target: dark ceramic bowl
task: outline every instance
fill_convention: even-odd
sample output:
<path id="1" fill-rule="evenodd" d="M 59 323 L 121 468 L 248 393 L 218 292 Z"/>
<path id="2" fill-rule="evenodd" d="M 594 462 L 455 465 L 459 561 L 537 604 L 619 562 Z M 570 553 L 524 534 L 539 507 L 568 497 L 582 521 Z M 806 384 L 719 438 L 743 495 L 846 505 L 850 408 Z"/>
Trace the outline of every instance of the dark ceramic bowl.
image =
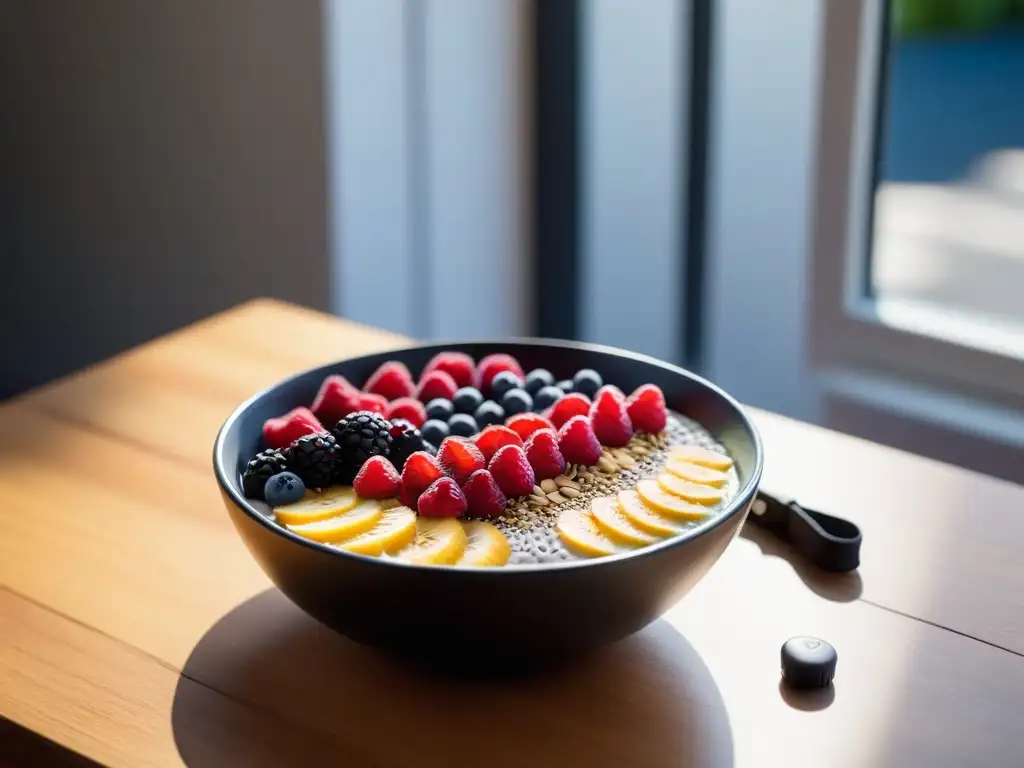
<path id="1" fill-rule="evenodd" d="M 740 529 L 757 490 L 763 461 L 759 436 L 737 402 L 714 385 L 682 369 L 651 358 L 605 347 L 556 341 L 515 341 L 429 345 L 341 361 L 293 376 L 244 402 L 223 424 L 214 447 L 214 467 L 228 513 L 249 550 L 274 584 L 303 610 L 326 625 L 355 640 L 389 650 L 421 653 L 473 649 L 499 656 L 534 656 L 575 652 L 611 642 L 642 629 L 684 596 L 706 573 Z M 262 421 L 313 399 L 325 375 L 339 373 L 360 384 L 386 359 L 402 360 L 415 374 L 442 348 L 464 351 L 476 358 L 500 351 L 514 355 L 527 370 L 543 366 L 561 379 L 584 367 L 593 368 L 626 392 L 651 381 L 662 388 L 670 408 L 701 423 L 734 457 L 740 488 L 726 510 L 701 525 L 663 542 L 611 557 L 554 564 L 486 569 L 413 565 L 343 552 L 298 536 L 277 525 L 242 495 L 239 473 L 260 448 Z"/>

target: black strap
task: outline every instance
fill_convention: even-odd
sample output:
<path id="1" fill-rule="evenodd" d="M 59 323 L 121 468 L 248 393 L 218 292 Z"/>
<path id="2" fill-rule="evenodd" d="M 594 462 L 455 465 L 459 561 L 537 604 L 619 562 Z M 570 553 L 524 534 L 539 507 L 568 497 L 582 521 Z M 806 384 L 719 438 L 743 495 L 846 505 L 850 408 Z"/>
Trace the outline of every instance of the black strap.
<path id="1" fill-rule="evenodd" d="M 860 529 L 850 521 L 805 508 L 793 501 L 784 501 L 763 491 L 759 491 L 747 520 L 767 529 L 780 538 L 789 542 L 802 554 L 823 570 L 838 572 L 854 571 L 859 565 L 859 555 L 862 538 Z"/>

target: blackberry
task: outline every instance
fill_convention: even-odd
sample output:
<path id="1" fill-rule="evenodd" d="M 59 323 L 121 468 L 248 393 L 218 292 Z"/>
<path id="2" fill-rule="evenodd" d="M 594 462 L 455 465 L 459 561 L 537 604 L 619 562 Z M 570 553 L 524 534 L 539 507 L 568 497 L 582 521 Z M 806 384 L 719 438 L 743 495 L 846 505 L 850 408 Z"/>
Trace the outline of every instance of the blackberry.
<path id="1" fill-rule="evenodd" d="M 289 471 L 297 475 L 303 482 L 307 488 L 328 488 L 333 482 L 337 460 L 338 450 L 334 436 L 326 432 L 302 436 L 292 443 L 284 452 Z"/>
<path id="2" fill-rule="evenodd" d="M 436 453 L 436 449 L 424 439 L 419 429 L 405 419 L 394 419 L 391 423 L 390 433 L 392 440 L 388 458 L 397 470 L 401 472 L 408 457 L 416 451 L 426 451 L 430 453 Z"/>
<path id="3" fill-rule="evenodd" d="M 285 457 L 278 449 L 267 449 L 257 454 L 247 465 L 242 474 L 242 488 L 246 497 L 260 500 L 264 500 L 264 490 L 267 480 L 272 476 L 286 470 L 287 462 Z"/>
<path id="4" fill-rule="evenodd" d="M 390 432 L 392 424 L 381 415 L 371 411 L 359 411 L 348 415 L 337 422 L 334 431 L 339 453 L 336 469 L 337 480 L 342 483 L 350 484 L 365 461 L 374 455 L 389 456 L 392 440 Z"/>

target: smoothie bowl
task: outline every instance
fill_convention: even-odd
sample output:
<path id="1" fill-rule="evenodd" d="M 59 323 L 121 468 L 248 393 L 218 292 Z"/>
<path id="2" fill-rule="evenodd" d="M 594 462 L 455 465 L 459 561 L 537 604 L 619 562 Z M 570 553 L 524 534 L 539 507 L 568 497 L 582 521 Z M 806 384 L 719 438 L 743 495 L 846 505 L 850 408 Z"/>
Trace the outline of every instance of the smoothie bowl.
<path id="1" fill-rule="evenodd" d="M 278 588 L 309 615 L 354 640 L 404 654 L 524 658 L 578 652 L 619 639 L 651 623 L 703 577 L 741 527 L 757 490 L 763 459 L 759 436 L 739 405 L 716 386 L 676 366 L 620 350 L 570 342 L 524 341 L 428 345 L 341 361 L 296 375 L 245 401 L 224 423 L 214 445 L 214 468 L 229 515 L 251 553 Z"/>

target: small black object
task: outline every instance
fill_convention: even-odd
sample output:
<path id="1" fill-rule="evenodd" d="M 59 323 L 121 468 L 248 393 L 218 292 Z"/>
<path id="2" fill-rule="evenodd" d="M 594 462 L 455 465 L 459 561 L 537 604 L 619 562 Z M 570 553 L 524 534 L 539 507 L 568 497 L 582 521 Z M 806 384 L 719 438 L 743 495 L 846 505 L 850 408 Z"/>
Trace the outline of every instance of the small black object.
<path id="1" fill-rule="evenodd" d="M 479 431 L 477 423 L 473 417 L 464 413 L 457 413 L 451 417 L 448 423 L 448 427 L 451 435 L 463 437 L 471 437 Z"/>
<path id="2" fill-rule="evenodd" d="M 551 406 L 565 395 L 560 388 L 553 386 L 545 386 L 538 391 L 534 396 L 534 407 L 537 411 L 541 411 Z"/>
<path id="3" fill-rule="evenodd" d="M 532 370 L 526 377 L 524 387 L 528 393 L 535 397 L 542 388 L 549 386 L 553 386 L 555 381 L 553 376 L 548 370 L 541 368 Z"/>
<path id="4" fill-rule="evenodd" d="M 455 411 L 454 406 L 451 401 L 444 398 L 433 398 L 426 406 L 427 419 L 435 419 L 446 422 L 452 416 Z"/>
<path id="5" fill-rule="evenodd" d="M 450 432 L 447 422 L 436 419 L 429 419 L 423 426 L 421 430 L 421 434 L 426 441 L 438 447 L 445 438 L 449 436 Z"/>
<path id="6" fill-rule="evenodd" d="M 859 565 L 859 554 L 862 538 L 860 529 L 850 521 L 805 508 L 793 501 L 786 501 L 760 490 L 754 501 L 748 520 L 769 530 L 777 536 L 789 542 L 802 554 L 823 570 L 834 572 L 847 572 L 855 570 Z"/>
<path id="7" fill-rule="evenodd" d="M 377 455 L 388 456 L 392 444 L 391 423 L 379 414 L 371 411 L 359 411 L 348 415 L 337 422 L 334 429 L 334 436 L 337 442 L 338 458 L 335 468 L 336 482 L 344 484 L 350 484 L 361 467 L 372 456 Z M 303 479 L 308 487 L 319 487 L 311 484 L 307 478 L 303 477 L 301 472 L 297 472 Z M 296 471 L 295 467 L 290 466 L 289 470 Z"/>
<path id="8" fill-rule="evenodd" d="M 574 385 L 573 381 L 569 379 L 565 379 L 557 382 L 556 386 L 565 394 L 572 393 L 574 390 Z"/>
<path id="9" fill-rule="evenodd" d="M 807 689 L 814 688 L 823 688 L 831 684 L 834 678 L 837 664 L 837 654 L 833 646 L 821 639 L 805 636 L 790 638 L 781 648 L 781 671 L 787 685 L 793 688 Z"/>
<path id="10" fill-rule="evenodd" d="M 523 382 L 515 373 L 505 370 L 496 374 L 491 381 L 489 393 L 490 397 L 495 400 L 500 400 L 506 392 L 523 387 Z"/>
<path id="11" fill-rule="evenodd" d="M 474 418 L 479 428 L 483 429 L 488 426 L 498 424 L 503 424 L 506 416 L 504 409 L 499 404 L 492 401 L 485 401 L 476 410 L 474 414 Z"/>
<path id="12" fill-rule="evenodd" d="M 286 471 L 272 476 L 268 479 L 264 489 L 264 500 L 272 507 L 279 507 L 294 503 L 300 500 L 305 492 L 305 486 L 302 480 L 294 473 Z"/>
<path id="13" fill-rule="evenodd" d="M 306 487 L 312 489 L 329 487 L 333 483 L 337 469 L 337 461 L 339 450 L 334 436 L 326 432 L 306 435 L 299 438 L 285 450 L 284 455 L 289 470 L 297 475 L 302 480 Z"/>
<path id="14" fill-rule="evenodd" d="M 271 477 L 286 470 L 287 463 L 281 451 L 274 449 L 265 449 L 248 462 L 242 474 L 242 489 L 246 497 L 263 500 L 266 482 Z"/>
<path id="15" fill-rule="evenodd" d="M 525 390 L 519 389 L 512 389 L 505 393 L 501 401 L 501 405 L 507 416 L 531 412 L 534 406 L 533 399 Z"/>
<path id="16" fill-rule="evenodd" d="M 573 378 L 574 391 L 581 393 L 590 398 L 594 397 L 598 390 L 603 384 L 603 380 L 600 374 L 592 369 L 586 368 L 577 371 Z"/>
<path id="17" fill-rule="evenodd" d="M 484 399 L 480 391 L 473 387 L 463 387 L 458 389 L 452 399 L 456 413 L 473 414 L 482 403 Z"/>
<path id="18" fill-rule="evenodd" d="M 410 422 L 404 419 L 399 418 L 391 420 L 391 431 L 392 441 L 388 457 L 393 466 L 400 472 L 409 456 L 414 452 L 427 450 L 429 445 L 424 439 L 420 431 Z"/>

